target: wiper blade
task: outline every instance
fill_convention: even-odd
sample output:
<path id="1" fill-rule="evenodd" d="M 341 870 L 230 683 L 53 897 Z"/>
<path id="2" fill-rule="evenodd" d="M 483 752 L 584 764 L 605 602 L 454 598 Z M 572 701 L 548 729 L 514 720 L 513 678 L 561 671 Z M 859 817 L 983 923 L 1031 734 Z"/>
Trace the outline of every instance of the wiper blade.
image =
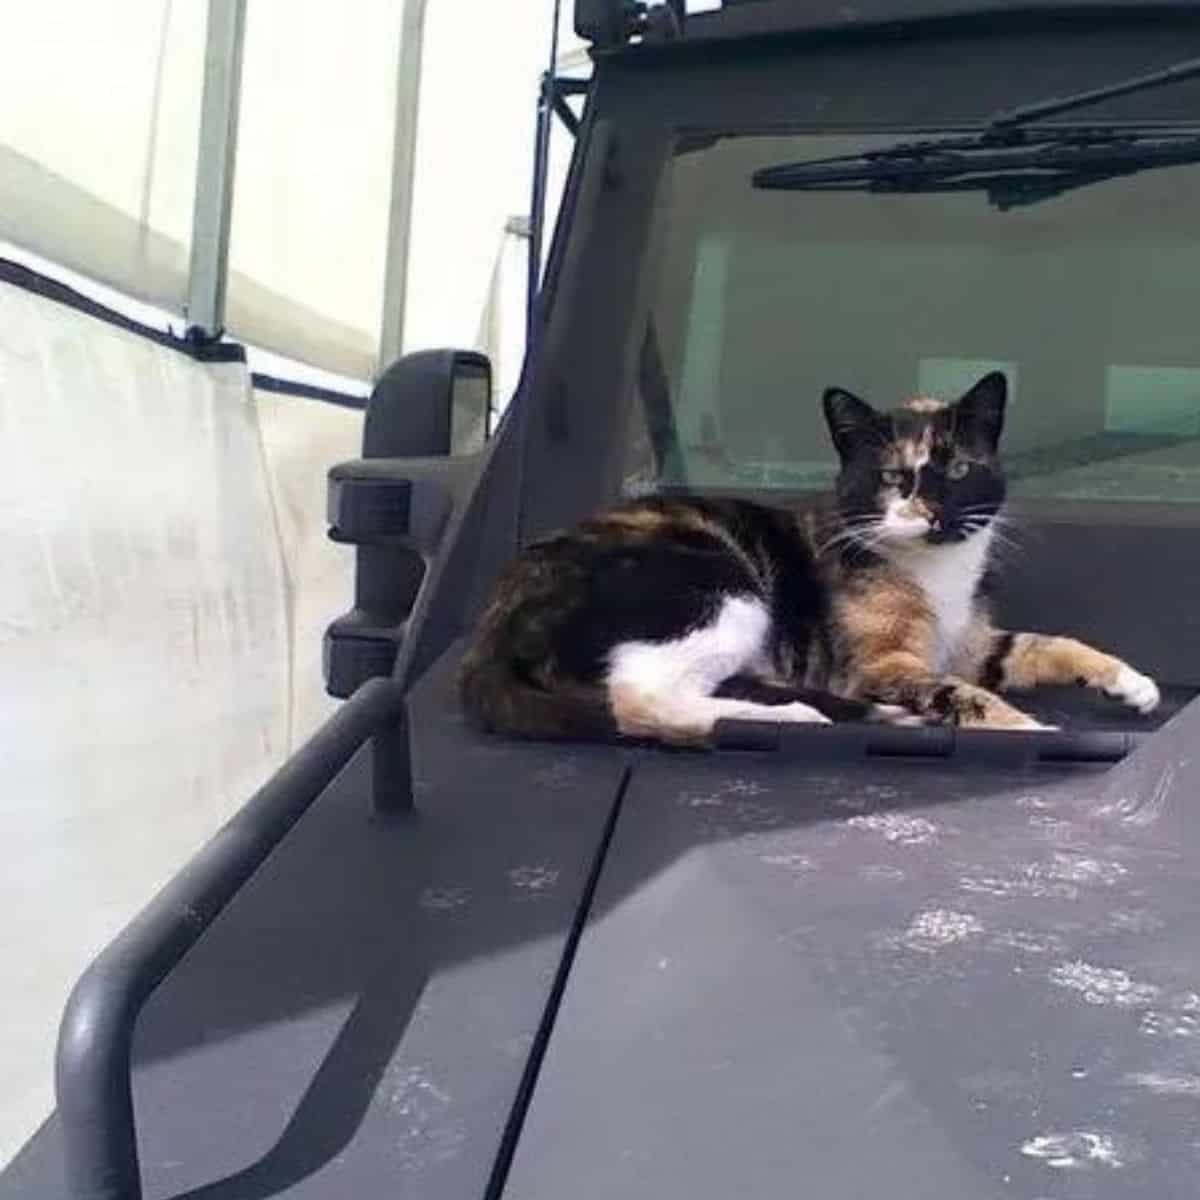
<path id="1" fill-rule="evenodd" d="M 1089 184 L 1150 169 L 1200 161 L 1200 140 L 1193 131 L 1170 131 L 1158 126 L 1030 127 L 1035 121 L 1115 97 L 1200 77 L 1200 59 L 1192 59 L 1155 72 L 1064 97 L 1053 98 L 993 114 L 980 133 L 897 143 L 877 150 L 774 166 L 756 171 L 751 180 L 756 188 L 790 190 L 861 190 L 877 192 L 986 191 L 991 202 L 1004 209 L 1041 200 Z"/>
<path id="2" fill-rule="evenodd" d="M 1015 145 L 996 145 L 982 135 L 901 144 L 881 151 L 768 167 L 753 173 L 754 187 L 773 190 L 862 191 L 885 193 L 918 193 L 956 191 L 984 191 L 1001 210 L 1037 202 L 1079 187 L 1152 169 L 1200 162 L 1200 136 L 1193 132 L 1077 131 L 1046 132 Z"/>

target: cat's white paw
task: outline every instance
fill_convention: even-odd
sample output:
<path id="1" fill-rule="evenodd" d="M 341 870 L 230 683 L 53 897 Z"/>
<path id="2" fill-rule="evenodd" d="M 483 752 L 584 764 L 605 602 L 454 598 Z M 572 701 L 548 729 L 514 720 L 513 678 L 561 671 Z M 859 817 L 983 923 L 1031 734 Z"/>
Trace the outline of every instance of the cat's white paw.
<path id="1" fill-rule="evenodd" d="M 1143 714 L 1151 713 L 1160 703 L 1160 691 L 1154 680 L 1126 665 L 1122 665 L 1113 684 L 1105 690 L 1106 694 L 1122 702 Z"/>
<path id="2" fill-rule="evenodd" d="M 809 724 L 832 724 L 831 719 L 816 709 L 801 702 L 793 702 L 771 707 L 770 711 L 773 719 L 786 723 Z"/>
<path id="3" fill-rule="evenodd" d="M 871 722 L 903 727 L 924 726 L 927 722 L 923 717 L 900 705 L 873 703 L 870 707 L 866 720 Z"/>

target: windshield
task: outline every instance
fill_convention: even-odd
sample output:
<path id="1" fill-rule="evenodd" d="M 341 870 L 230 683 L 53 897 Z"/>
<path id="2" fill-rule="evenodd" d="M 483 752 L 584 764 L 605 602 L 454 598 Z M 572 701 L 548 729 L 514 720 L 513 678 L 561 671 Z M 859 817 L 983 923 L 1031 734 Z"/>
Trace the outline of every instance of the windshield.
<path id="1" fill-rule="evenodd" d="M 818 403 L 824 388 L 839 384 L 885 407 L 916 391 L 953 398 L 988 371 L 1002 369 L 1009 379 L 1010 405 L 1004 444 L 1014 496 L 1180 502 L 1200 501 L 1200 339 L 1195 322 L 1200 285 L 1200 166 L 1179 165 L 1103 182 L 1029 206 L 1001 212 L 979 191 L 893 194 L 770 191 L 753 187 L 754 172 L 778 163 L 878 150 L 905 136 L 942 137 L 964 131 L 931 129 L 904 133 L 690 138 L 672 160 L 637 402 L 643 418 L 630 450 L 627 490 L 709 488 L 820 490 L 830 484 L 835 464 Z"/>

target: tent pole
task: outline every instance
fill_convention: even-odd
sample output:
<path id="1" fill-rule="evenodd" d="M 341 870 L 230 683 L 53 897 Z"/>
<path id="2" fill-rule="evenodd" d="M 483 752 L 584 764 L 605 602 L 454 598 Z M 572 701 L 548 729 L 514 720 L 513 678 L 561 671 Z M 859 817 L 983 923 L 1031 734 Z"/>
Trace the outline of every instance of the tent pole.
<path id="1" fill-rule="evenodd" d="M 399 57 L 393 152 L 393 167 L 386 254 L 383 304 L 376 375 L 387 369 L 403 352 L 418 123 L 424 29 L 427 0 L 405 0 Z"/>
<path id="2" fill-rule="evenodd" d="M 186 312 L 189 339 L 200 344 L 220 339 L 224 328 L 227 273 L 246 11 L 246 0 L 209 0 L 202 103 L 196 177 Z"/>

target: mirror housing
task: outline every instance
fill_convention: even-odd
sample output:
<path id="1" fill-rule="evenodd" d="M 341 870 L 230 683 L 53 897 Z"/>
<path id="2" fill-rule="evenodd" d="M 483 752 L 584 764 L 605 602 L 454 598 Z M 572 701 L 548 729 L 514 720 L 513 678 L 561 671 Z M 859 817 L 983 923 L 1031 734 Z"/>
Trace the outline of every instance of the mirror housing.
<path id="1" fill-rule="evenodd" d="M 470 350 L 429 350 L 406 355 L 396 361 L 379 377 L 368 400 L 363 435 L 363 458 L 421 457 L 428 458 L 471 454 L 480 451 L 491 433 L 492 399 L 491 364 L 486 355 Z"/>
<path id="2" fill-rule="evenodd" d="M 597 48 L 605 48 L 622 44 L 637 36 L 653 40 L 672 40 L 682 33 L 686 20 L 686 0 L 575 0 L 574 28 L 577 35 Z"/>

